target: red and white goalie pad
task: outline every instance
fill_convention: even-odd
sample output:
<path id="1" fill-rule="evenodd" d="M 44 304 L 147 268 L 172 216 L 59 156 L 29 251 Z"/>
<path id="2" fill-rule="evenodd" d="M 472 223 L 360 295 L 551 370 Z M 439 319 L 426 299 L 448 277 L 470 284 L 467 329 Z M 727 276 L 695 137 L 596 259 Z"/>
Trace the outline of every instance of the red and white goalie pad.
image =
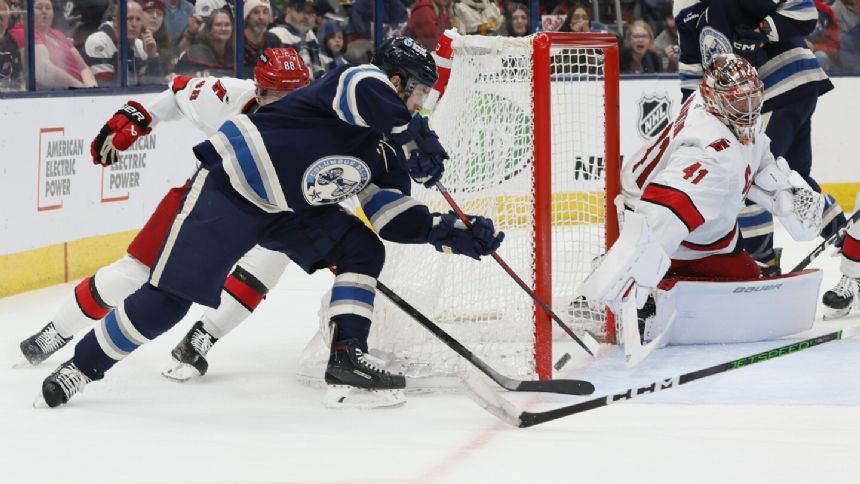
<path id="1" fill-rule="evenodd" d="M 810 329 L 814 321 L 822 275 L 817 268 L 781 276 L 750 281 L 730 282 L 716 282 L 681 280 L 661 284 L 656 293 L 656 316 L 646 324 L 644 337 L 646 341 L 655 339 L 662 333 L 674 315 L 674 321 L 668 329 L 670 334 L 663 336 L 661 346 L 668 344 L 703 344 L 752 342 L 776 339 Z"/>
<path id="2" fill-rule="evenodd" d="M 647 296 L 648 290 L 655 288 L 667 271 L 672 261 L 650 229 L 646 217 L 634 212 L 626 212 L 624 219 L 624 224 L 618 239 L 580 286 L 579 292 L 587 299 L 592 307 L 607 306 L 617 314 L 620 309 L 621 299 L 634 283 L 644 290 L 636 292 Z M 644 296 L 636 305 L 641 308 L 646 299 Z"/>

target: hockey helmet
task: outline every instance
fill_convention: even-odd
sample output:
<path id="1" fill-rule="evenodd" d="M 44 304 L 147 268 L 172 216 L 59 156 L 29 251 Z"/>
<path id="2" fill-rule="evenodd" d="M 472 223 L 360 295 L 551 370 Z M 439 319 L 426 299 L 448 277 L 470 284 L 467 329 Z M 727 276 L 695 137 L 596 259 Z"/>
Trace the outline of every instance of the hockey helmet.
<path id="1" fill-rule="evenodd" d="M 756 69 L 745 59 L 735 54 L 729 53 L 715 55 L 705 70 L 700 89 L 707 109 L 729 126 L 742 144 L 751 144 L 754 140 L 763 101 L 763 82 L 759 79 Z"/>
<path id="2" fill-rule="evenodd" d="M 410 37 L 398 36 L 389 39 L 379 46 L 373 56 L 371 63 L 377 66 L 389 76 L 399 76 L 403 84 L 406 98 L 408 98 L 418 85 L 424 85 L 428 89 L 434 85 L 438 77 L 435 62 L 430 52 Z"/>
<path id="3" fill-rule="evenodd" d="M 255 80 L 258 87 L 263 90 L 290 91 L 306 86 L 310 81 L 309 71 L 302 58 L 293 48 L 267 48 L 260 56 L 254 71 Z"/>

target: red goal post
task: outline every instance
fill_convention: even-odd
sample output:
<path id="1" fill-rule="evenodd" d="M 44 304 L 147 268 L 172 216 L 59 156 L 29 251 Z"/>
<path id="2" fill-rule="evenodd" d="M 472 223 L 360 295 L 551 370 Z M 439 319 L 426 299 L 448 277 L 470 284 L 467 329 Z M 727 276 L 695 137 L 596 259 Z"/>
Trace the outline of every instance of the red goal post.
<path id="1" fill-rule="evenodd" d="M 533 88 L 535 184 L 535 258 L 537 262 L 535 269 L 535 292 L 552 308 L 552 154 L 553 127 L 552 122 L 552 95 L 553 61 L 552 50 L 567 47 L 578 49 L 597 49 L 603 52 L 603 99 L 605 108 L 603 114 L 604 133 L 605 193 L 605 250 L 618 238 L 618 220 L 613 198 L 620 193 L 620 181 L 619 52 L 617 38 L 611 33 L 573 33 L 547 32 L 535 34 L 533 42 Z M 551 376 L 552 319 L 537 305 L 535 309 L 536 333 L 536 346 L 540 356 L 536 361 L 538 374 L 542 380 Z M 615 325 L 608 310 L 605 326 L 605 341 L 615 342 Z M 565 136 L 562 132 L 555 136 Z"/>

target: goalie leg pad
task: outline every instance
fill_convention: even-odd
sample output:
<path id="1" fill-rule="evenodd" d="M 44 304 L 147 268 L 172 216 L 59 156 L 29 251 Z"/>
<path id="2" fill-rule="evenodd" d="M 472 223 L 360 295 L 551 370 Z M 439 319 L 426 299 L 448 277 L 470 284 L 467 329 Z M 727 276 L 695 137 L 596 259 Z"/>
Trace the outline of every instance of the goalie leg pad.
<path id="1" fill-rule="evenodd" d="M 593 304 L 609 304 L 611 308 L 613 303 L 619 301 L 633 282 L 643 288 L 655 288 L 670 266 L 670 259 L 652 233 L 644 216 L 634 212 L 628 212 L 625 216 L 625 222 L 618 239 L 597 266 L 581 285 L 580 292 Z"/>
<path id="2" fill-rule="evenodd" d="M 775 339 L 810 329 L 815 319 L 822 274 L 820 270 L 812 269 L 777 277 L 751 281 L 715 282 L 680 280 L 661 286 L 656 295 L 657 315 L 645 328 L 645 339 L 653 338 L 660 334 L 670 315 L 675 314 L 670 337 L 665 339 L 668 344 L 704 344 L 753 342 Z"/>

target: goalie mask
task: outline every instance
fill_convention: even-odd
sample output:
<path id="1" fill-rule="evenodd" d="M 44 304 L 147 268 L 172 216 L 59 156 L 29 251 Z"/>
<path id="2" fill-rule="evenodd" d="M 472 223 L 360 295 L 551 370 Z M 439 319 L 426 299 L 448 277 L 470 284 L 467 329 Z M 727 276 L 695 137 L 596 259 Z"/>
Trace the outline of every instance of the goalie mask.
<path id="1" fill-rule="evenodd" d="M 748 61 L 734 54 L 719 54 L 714 56 L 704 73 L 700 89 L 708 111 L 715 115 L 731 129 L 742 144 L 746 145 L 755 142 L 755 133 L 760 116 L 763 99 L 763 85 L 755 69 Z"/>
<path id="2" fill-rule="evenodd" d="M 375 52 L 371 62 L 385 72 L 389 77 L 398 76 L 404 89 L 402 100 L 408 104 L 413 103 L 421 104 L 438 78 L 435 62 L 430 52 L 410 37 L 394 37 L 384 42 Z M 409 99 L 414 95 L 422 99 Z"/>

